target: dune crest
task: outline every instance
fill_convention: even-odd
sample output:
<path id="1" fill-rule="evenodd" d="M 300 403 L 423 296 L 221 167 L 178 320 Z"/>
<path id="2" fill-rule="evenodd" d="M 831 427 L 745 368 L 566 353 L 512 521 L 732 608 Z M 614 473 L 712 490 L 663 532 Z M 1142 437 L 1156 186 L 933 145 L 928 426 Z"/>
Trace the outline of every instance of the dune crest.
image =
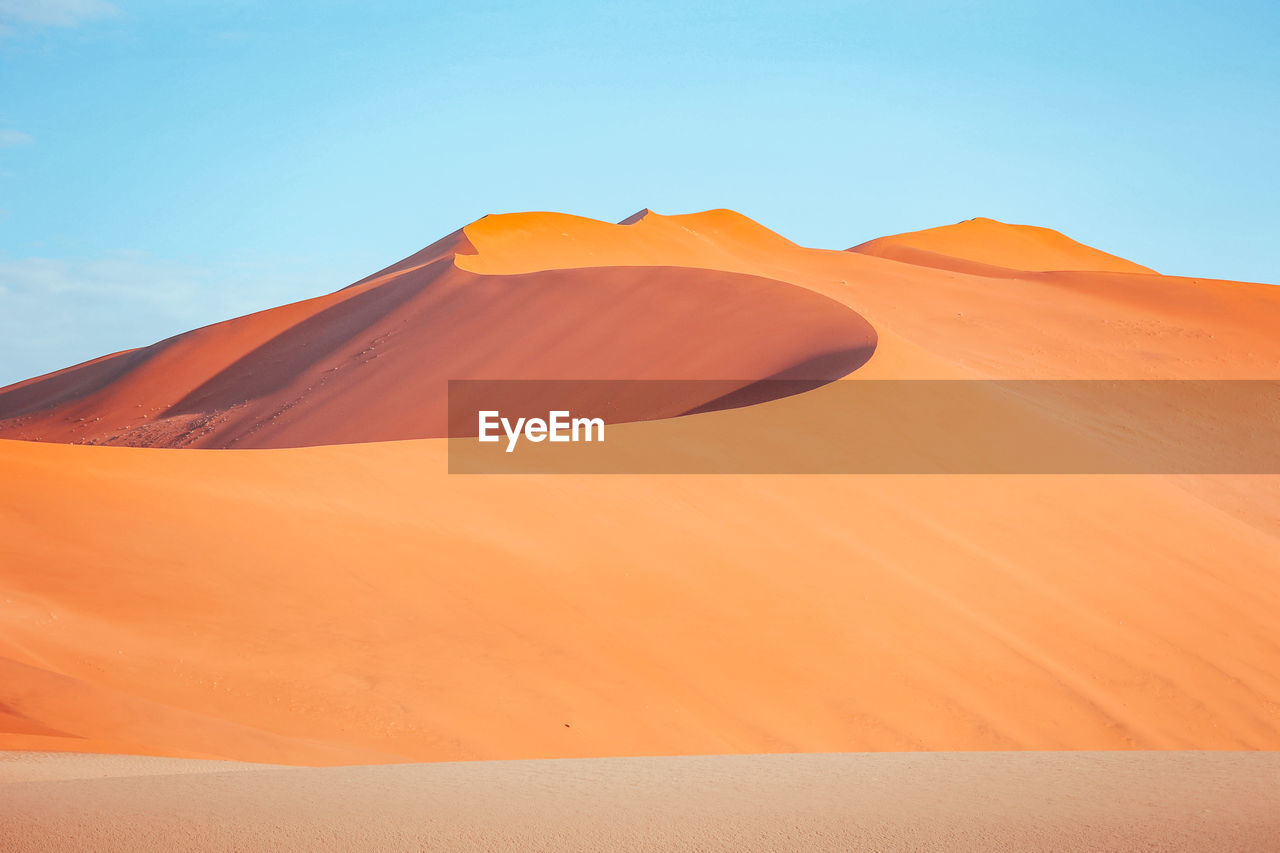
<path id="1" fill-rule="evenodd" d="M 1002 270 L 1031 271 L 1080 270 L 1152 274 L 1153 270 L 1078 242 L 1054 230 L 1036 226 L 1009 224 L 982 216 L 951 225 L 877 238 L 854 247 L 850 251 L 931 267 L 981 274 L 1003 274 Z"/>
<path id="2" fill-rule="evenodd" d="M 541 212 L 488 215 L 463 229 L 477 254 L 459 257 L 459 266 L 474 272 L 489 274 L 513 274 L 563 268 L 643 265 L 656 264 L 768 275 L 761 263 L 799 249 L 797 245 L 744 215 L 723 208 L 673 216 L 656 214 L 646 208 L 617 224 L 566 214 Z"/>
<path id="3" fill-rule="evenodd" d="M 686 221 L 708 230 L 694 239 L 707 242 L 722 232 L 772 233 L 734 213 L 714 211 L 692 217 L 648 217 L 631 227 L 554 214 L 513 214 L 485 217 L 399 262 L 336 293 L 238 318 L 0 389 L 0 437 L 62 442 L 157 447 L 266 448 L 445 436 L 448 379 L 707 379 L 751 382 L 779 375 L 820 382 L 838 379 L 864 364 L 876 347 L 875 330 L 851 308 L 807 288 L 711 263 L 682 265 L 664 243 L 673 227 L 692 236 Z M 595 257 L 590 269 L 541 263 L 534 247 L 568 241 L 576 253 L 589 255 L 621 233 L 640 237 L 637 244 Z M 514 269 L 505 261 L 514 256 L 535 260 L 529 270 Z M 713 398 L 682 401 L 683 411 L 715 404 Z M 672 415 L 668 408 L 634 412 L 639 419 Z"/>

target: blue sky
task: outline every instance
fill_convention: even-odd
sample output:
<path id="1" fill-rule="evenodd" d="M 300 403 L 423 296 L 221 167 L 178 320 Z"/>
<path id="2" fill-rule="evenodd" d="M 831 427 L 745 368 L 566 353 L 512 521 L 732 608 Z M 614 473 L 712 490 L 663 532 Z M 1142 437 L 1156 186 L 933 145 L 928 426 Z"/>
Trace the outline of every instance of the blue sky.
<path id="1" fill-rule="evenodd" d="M 125 0 L 0 0 L 0 385 L 231 316 L 336 289 L 489 212 L 544 209 L 617 220 L 645 206 L 666 214 L 729 206 L 804 244 L 843 249 L 872 237 L 980 216 L 1043 225 L 1168 273 L 1277 282 L 1280 274 L 1280 8 L 1274 3 L 1085 2 L 701 3 L 274 3 Z"/>

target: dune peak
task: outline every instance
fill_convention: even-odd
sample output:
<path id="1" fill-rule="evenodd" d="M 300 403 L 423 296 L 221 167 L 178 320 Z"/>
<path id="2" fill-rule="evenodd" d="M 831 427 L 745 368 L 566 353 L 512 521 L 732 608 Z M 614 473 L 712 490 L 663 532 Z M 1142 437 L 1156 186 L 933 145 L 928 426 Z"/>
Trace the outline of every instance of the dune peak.
<path id="1" fill-rule="evenodd" d="M 1154 270 L 1075 240 L 1051 228 L 1006 222 L 989 217 L 979 216 L 949 225 L 877 238 L 852 247 L 849 251 L 930 267 L 982 274 L 991 272 L 990 268 L 1031 272 L 1058 271 L 1096 271 L 1153 274 Z"/>
<path id="2" fill-rule="evenodd" d="M 761 267 L 747 258 L 766 258 L 798 248 L 796 244 L 743 214 L 723 208 L 684 214 L 664 215 L 645 208 L 617 223 L 568 214 L 540 211 L 491 215 L 470 223 L 462 231 L 473 251 L 458 253 L 454 262 L 467 271 L 489 274 L 513 274 L 551 269 L 614 266 L 680 266 L 757 273 Z"/>
<path id="3" fill-rule="evenodd" d="M 334 293 L 205 327 L 138 349 L 0 389 L 0 437 L 158 447 L 288 447 L 445 436 L 448 379 L 479 377 L 601 379 L 646 378 L 759 380 L 801 369 L 807 379 L 831 381 L 860 367 L 875 349 L 875 330 L 855 310 L 812 290 L 763 275 L 739 258 L 747 245 L 774 246 L 756 235 L 773 233 L 727 210 L 676 218 L 645 213 L 633 227 L 546 211 L 486 215 L 392 266 Z M 673 413 L 696 409 L 712 400 L 680 401 Z M 634 414 L 637 421 L 662 413 L 647 409 Z M 700 333 L 709 326 L 718 330 L 714 339 Z"/>

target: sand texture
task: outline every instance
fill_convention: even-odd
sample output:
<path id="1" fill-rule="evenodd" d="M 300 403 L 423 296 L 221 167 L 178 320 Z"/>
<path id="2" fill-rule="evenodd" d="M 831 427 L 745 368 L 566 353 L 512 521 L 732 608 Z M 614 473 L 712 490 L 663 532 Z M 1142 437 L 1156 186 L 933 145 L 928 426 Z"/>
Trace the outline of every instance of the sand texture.
<path id="1" fill-rule="evenodd" d="M 1232 851 L 1273 849 L 1280 832 L 1280 757 L 1273 753 L 1067 753 L 833 754 L 517 761 L 322 768 L 274 768 L 249 764 L 230 771 L 221 763 L 70 755 L 51 779 L 42 755 L 23 753 L 0 762 L 0 834 L 11 851 L 246 850 L 642 850 L 769 851 L 773 850 L 888 851 Z"/>
<path id="2" fill-rule="evenodd" d="M 1046 230 L 980 220 L 876 242 L 876 252 L 808 250 L 729 210 L 682 216 L 640 215 L 618 225 L 547 213 L 490 216 L 338 293 L 230 321 L 0 390 L 0 748 L 322 765 L 643 755 L 941 750 L 1280 749 L 1280 484 L 1274 476 L 450 476 L 440 426 L 447 378 L 762 378 L 810 366 L 813 379 L 1280 379 L 1280 292 L 1269 285 L 1164 277 Z M 713 455 L 721 438 L 806 414 L 875 424 L 875 413 L 833 409 L 829 386 L 756 405 L 618 427 Z M 1076 405 L 1039 413 L 1065 433 L 1089 435 L 1094 412 Z"/>

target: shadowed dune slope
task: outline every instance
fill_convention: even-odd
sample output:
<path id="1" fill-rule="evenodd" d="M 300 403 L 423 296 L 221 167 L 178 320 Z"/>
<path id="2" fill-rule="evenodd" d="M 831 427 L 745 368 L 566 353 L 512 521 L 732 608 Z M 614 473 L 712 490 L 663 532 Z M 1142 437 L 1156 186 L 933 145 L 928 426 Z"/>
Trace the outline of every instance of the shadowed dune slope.
<path id="1" fill-rule="evenodd" d="M 586 270 L 560 269 L 518 274 L 478 274 L 454 265 L 453 256 L 431 248 L 372 277 L 334 294 L 206 327 L 138 350 L 121 353 L 0 390 L 0 437 L 92 444 L 208 448 L 264 448 L 434 437 L 446 433 L 448 379 L 716 379 L 748 381 L 778 376 L 818 381 L 838 379 L 862 365 L 875 349 L 875 330 L 847 306 L 790 283 L 721 270 L 647 264 Z M 631 413 L 636 419 L 667 416 L 712 402 L 698 397 L 675 406 Z M 466 247 L 465 239 L 454 236 L 448 249 Z"/>
<path id="2" fill-rule="evenodd" d="M 0 441 L 0 746 L 11 749 L 119 752 L 305 764 L 698 753 L 982 749 L 1280 749 L 1280 629 L 1273 615 L 1280 606 L 1280 477 L 823 476 L 449 476 L 443 440 L 420 440 L 215 452 Z M 345 440 L 425 415 L 394 387 L 410 372 L 528 370 L 766 370 L 874 339 L 874 356 L 848 378 L 1280 378 L 1280 291 L 1268 286 L 1111 271 L 958 272 L 850 252 L 800 248 L 736 213 L 716 211 L 688 216 L 641 215 L 623 226 L 552 214 L 487 217 L 406 266 L 329 296 L 176 337 L 155 352 L 137 351 L 13 387 L 31 417 L 46 392 L 58 417 L 109 418 L 139 407 L 122 389 L 154 390 L 180 377 L 182 417 L 217 408 L 245 387 L 272 401 L 309 387 L 312 393 L 233 447 Z M 876 414 L 822 409 L 832 387 L 744 408 L 619 426 L 709 455 L 733 432 L 809 411 L 829 421 Z M 558 332 L 602 347 L 602 362 L 539 360 L 529 341 Z M 1088 429 L 1090 411 L 1069 406 L 1043 414 L 1064 429 Z M 368 353 L 365 332 L 387 319 L 432 334 L 391 332 Z M 360 377 L 330 394 L 312 368 Z M 232 417 L 206 434 L 230 444 Z"/>

